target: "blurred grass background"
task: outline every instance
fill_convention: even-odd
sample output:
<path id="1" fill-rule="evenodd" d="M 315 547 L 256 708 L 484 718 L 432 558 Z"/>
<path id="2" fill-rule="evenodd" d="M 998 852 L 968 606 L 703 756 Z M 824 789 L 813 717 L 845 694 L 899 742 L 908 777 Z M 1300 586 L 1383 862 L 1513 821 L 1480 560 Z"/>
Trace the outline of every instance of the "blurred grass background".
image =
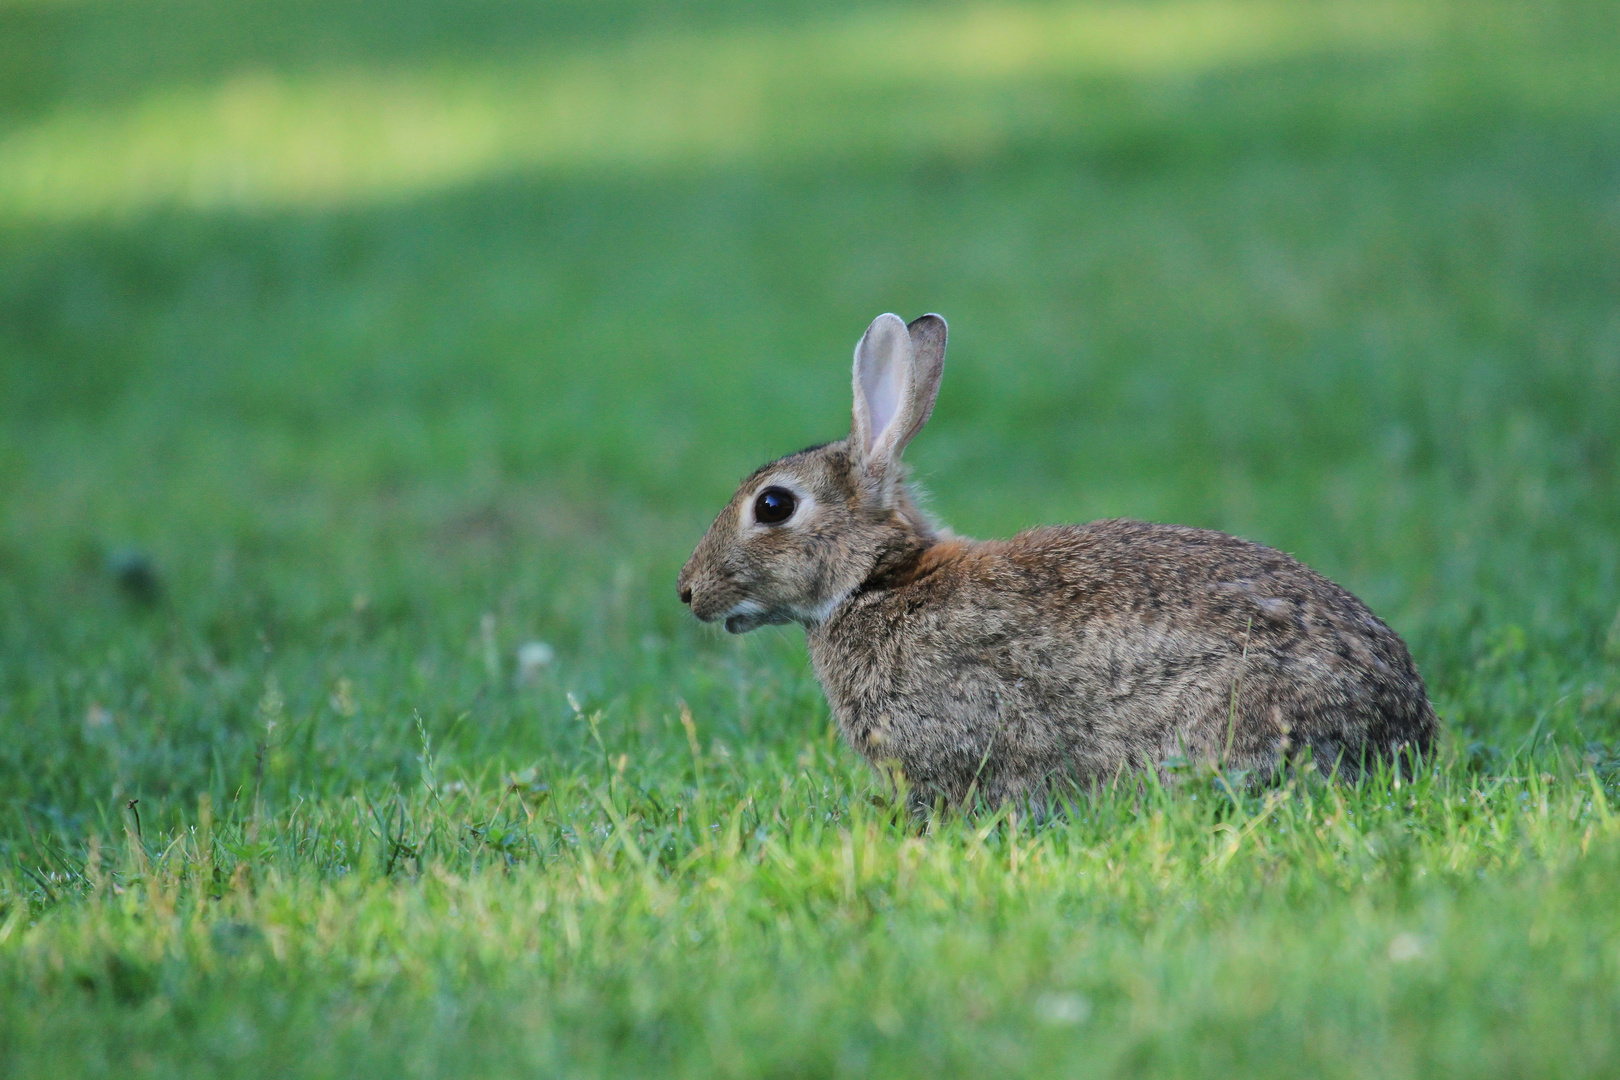
<path id="1" fill-rule="evenodd" d="M 685 751 L 677 702 L 691 704 L 700 742 L 746 761 L 789 760 L 828 726 L 795 629 L 726 640 L 691 624 L 673 597 L 673 573 L 737 479 L 764 459 L 847 430 L 849 351 L 875 313 L 941 311 L 953 326 L 948 373 L 933 421 L 908 454 L 939 515 L 973 536 L 1117 514 L 1216 527 L 1287 549 L 1360 593 L 1409 640 L 1447 725 L 1447 755 L 1486 768 L 1535 735 L 1608 762 L 1620 715 L 1620 17 L 1609 2 L 1365 2 L 875 3 L 379 2 L 0 0 L 0 845 L 17 857 L 48 835 L 82 862 L 89 832 L 117 833 L 131 797 L 151 829 L 191 828 L 201 794 L 222 808 L 254 794 L 282 809 L 417 784 L 427 736 L 442 774 L 493 785 L 509 770 L 577 766 L 598 748 L 566 696 L 601 714 L 601 737 L 639 762 Z M 520 686 L 514 650 L 531 639 L 552 644 L 557 661 Z M 824 767 L 863 776 L 846 753 Z"/>

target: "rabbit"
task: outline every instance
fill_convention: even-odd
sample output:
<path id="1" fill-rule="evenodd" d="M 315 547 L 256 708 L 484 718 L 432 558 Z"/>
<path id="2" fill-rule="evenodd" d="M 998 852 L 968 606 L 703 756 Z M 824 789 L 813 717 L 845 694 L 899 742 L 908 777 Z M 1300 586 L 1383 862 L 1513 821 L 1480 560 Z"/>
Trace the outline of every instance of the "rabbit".
<path id="1" fill-rule="evenodd" d="M 1374 761 L 1430 752 L 1438 720 L 1403 640 L 1351 593 L 1280 551 L 1212 530 L 1123 520 L 1034 528 L 1006 540 L 977 541 L 954 535 L 921 511 L 903 476 L 900 455 L 930 417 L 940 386 L 947 343 L 947 322 L 931 313 L 908 323 L 884 313 L 869 326 L 855 349 L 853 423 L 848 439 L 799 450 L 747 476 L 677 576 L 678 595 L 696 617 L 738 635 L 768 624 L 802 623 L 812 664 L 842 733 L 855 750 L 905 785 L 913 807 L 1044 800 L 1133 771 L 1153 769 L 1173 783 L 1173 759 L 1273 776 L 1307 746 L 1315 769 L 1353 778 Z"/>

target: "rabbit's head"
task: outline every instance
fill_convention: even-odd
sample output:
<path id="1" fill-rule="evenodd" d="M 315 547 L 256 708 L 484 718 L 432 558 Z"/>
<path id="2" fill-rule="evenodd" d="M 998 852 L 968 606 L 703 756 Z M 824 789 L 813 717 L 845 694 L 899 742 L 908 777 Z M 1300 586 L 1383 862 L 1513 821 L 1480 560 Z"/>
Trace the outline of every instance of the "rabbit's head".
<path id="1" fill-rule="evenodd" d="M 743 633 L 765 624 L 821 622 L 844 599 L 889 568 L 903 564 L 937 539 L 937 529 L 917 508 L 902 482 L 900 453 L 929 417 L 940 385 L 947 339 L 946 323 L 939 315 L 925 315 L 908 325 L 893 314 L 882 314 L 870 325 L 855 350 L 853 424 L 848 439 L 800 451 L 766 465 L 744 480 L 681 570 L 677 583 L 681 598 L 703 622 L 722 620 L 731 633 Z"/>

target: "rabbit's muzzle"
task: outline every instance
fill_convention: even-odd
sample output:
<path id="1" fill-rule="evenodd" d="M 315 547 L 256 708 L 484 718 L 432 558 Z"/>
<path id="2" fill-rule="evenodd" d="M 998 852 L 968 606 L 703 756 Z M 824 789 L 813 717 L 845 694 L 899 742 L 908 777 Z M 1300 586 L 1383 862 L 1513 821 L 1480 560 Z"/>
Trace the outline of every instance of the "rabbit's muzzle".
<path id="1" fill-rule="evenodd" d="M 678 593 L 682 602 L 689 606 L 694 616 L 706 623 L 723 621 L 727 631 L 733 634 L 745 633 L 763 625 L 790 621 L 788 617 L 774 612 L 759 600 L 749 596 L 746 588 L 729 575 L 712 571 L 689 573 L 684 569 L 677 582 Z"/>
<path id="2" fill-rule="evenodd" d="M 708 588 L 687 584 L 680 587 L 681 600 L 690 607 L 693 615 L 703 622 L 714 622 L 724 617 L 729 609 L 734 605 L 735 599 L 728 596 L 733 590 L 722 588 Z"/>
<path id="3" fill-rule="evenodd" d="M 715 622 L 727 616 L 743 599 L 742 590 L 728 576 L 708 568 L 700 570 L 688 565 L 677 579 L 678 594 L 683 604 L 689 606 L 694 616 L 704 622 Z"/>

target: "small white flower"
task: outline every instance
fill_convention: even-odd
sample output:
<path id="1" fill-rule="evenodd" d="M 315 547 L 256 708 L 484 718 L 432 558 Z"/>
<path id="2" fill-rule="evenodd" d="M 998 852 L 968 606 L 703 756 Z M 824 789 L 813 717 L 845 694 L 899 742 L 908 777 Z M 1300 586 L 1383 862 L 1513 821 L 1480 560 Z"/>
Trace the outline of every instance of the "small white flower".
<path id="1" fill-rule="evenodd" d="M 1388 949 L 1388 956 L 1391 961 L 1397 963 L 1404 963 L 1421 957 L 1425 951 L 1425 943 L 1418 935 L 1408 932 L 1397 933 L 1391 940 Z"/>
<path id="2" fill-rule="evenodd" d="M 541 641 L 529 641 L 521 645 L 517 651 L 517 675 L 519 683 L 526 684 L 534 682 L 539 676 L 542 670 L 554 662 L 555 652 L 551 645 Z"/>
<path id="3" fill-rule="evenodd" d="M 1074 1026 L 1085 1022 L 1091 1015 L 1091 1006 L 1087 999 L 1076 993 L 1046 993 L 1035 999 L 1034 1008 L 1036 1016 L 1044 1023 L 1055 1026 Z"/>

